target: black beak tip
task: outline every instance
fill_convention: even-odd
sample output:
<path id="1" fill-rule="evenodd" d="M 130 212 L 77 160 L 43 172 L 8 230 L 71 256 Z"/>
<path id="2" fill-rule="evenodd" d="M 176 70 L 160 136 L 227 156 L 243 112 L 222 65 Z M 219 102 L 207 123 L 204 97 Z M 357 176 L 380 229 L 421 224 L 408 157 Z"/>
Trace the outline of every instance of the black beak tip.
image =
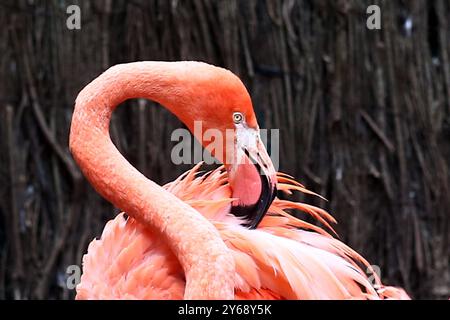
<path id="1" fill-rule="evenodd" d="M 247 222 L 242 225 L 251 229 L 255 229 L 259 224 L 270 207 L 277 193 L 277 189 L 275 185 L 270 181 L 269 176 L 261 175 L 262 190 L 260 196 L 258 200 L 255 204 L 251 205 L 242 205 L 232 206 L 231 213 L 236 216 L 244 218 Z"/>

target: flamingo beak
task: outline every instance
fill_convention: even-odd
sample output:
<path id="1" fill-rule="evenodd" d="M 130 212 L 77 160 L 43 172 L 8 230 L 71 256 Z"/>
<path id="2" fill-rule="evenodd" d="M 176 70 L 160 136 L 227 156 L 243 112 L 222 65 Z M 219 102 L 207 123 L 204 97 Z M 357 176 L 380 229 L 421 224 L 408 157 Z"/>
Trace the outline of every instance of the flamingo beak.
<path id="1" fill-rule="evenodd" d="M 245 221 L 243 225 L 251 229 L 256 228 L 268 210 L 274 199 L 277 191 L 276 184 L 276 171 L 263 143 L 260 139 L 259 134 L 255 134 L 254 139 L 250 138 L 250 143 L 241 143 L 238 135 L 237 151 L 240 156 L 236 157 L 240 160 L 232 168 L 230 183 L 233 191 L 233 198 L 238 198 L 232 204 L 231 213 L 241 218 Z"/>

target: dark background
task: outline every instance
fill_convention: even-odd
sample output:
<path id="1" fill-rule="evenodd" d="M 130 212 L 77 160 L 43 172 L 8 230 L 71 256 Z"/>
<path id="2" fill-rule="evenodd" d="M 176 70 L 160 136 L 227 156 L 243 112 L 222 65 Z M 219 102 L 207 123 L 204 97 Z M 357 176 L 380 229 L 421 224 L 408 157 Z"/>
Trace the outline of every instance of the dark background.
<path id="1" fill-rule="evenodd" d="M 241 77 L 251 93 L 261 128 L 280 128 L 280 169 L 296 177 L 310 189 L 325 196 L 329 202 L 308 196 L 300 199 L 328 209 L 340 221 L 337 230 L 343 240 L 381 268 L 382 279 L 388 284 L 404 286 L 414 298 L 448 298 L 450 294 L 449 246 L 450 81 L 450 4 L 448 0 L 374 1 L 289 0 L 281 1 L 196 0 L 124 1 L 16 1 L 0 0 L 0 298 L 72 298 L 74 293 L 65 287 L 67 265 L 79 264 L 89 242 L 100 234 L 105 222 L 117 213 L 91 189 L 81 176 L 68 151 L 68 131 L 76 94 L 90 81 L 111 65 L 135 60 L 201 60 L 231 69 Z M 169 160 L 171 147 L 170 132 L 182 125 L 165 109 L 131 100 L 116 111 L 111 131 L 114 141 L 127 158 L 147 176 L 160 183 L 168 182 L 189 167 L 175 166 Z M 67 30 L 66 6 L 77 3 L 81 8 L 81 30 Z M 368 30 L 366 8 L 371 4 L 380 5 L 382 17 L 381 30 Z M 406 21 L 412 22 L 412 29 L 406 28 Z"/>

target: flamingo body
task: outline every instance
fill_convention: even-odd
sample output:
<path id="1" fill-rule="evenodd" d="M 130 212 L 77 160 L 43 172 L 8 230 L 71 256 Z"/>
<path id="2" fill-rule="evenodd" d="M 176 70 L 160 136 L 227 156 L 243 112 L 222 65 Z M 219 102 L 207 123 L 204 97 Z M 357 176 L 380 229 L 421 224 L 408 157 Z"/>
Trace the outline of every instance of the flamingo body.
<path id="1" fill-rule="evenodd" d="M 250 230 L 241 226 L 239 219 L 229 214 L 225 214 L 231 201 L 231 191 L 225 173 L 219 169 L 207 175 L 199 175 L 198 166 L 168 185 L 165 188 L 200 212 L 214 224 L 228 248 L 232 253 L 236 265 L 235 282 L 235 299 L 382 299 L 386 298 L 401 299 L 410 298 L 402 289 L 383 286 L 375 274 L 375 283 L 371 283 L 368 278 L 372 273 L 365 273 L 362 267 L 370 268 L 368 264 L 360 255 L 325 231 L 287 214 L 284 209 L 301 209 L 320 220 L 333 222 L 332 217 L 316 207 L 288 201 L 275 201 L 258 229 Z M 185 276 L 177 259 L 164 239 L 152 230 L 141 225 L 136 220 L 122 213 L 107 223 L 100 239 L 92 241 L 83 260 L 84 273 L 80 284 L 77 288 L 77 299 L 183 299 L 186 282 Z M 286 192 L 302 189 L 299 184 L 284 184 Z M 299 229 L 299 226 L 313 230 Z M 280 180 L 287 179 L 280 176 Z"/>
<path id="2" fill-rule="evenodd" d="M 112 67 L 86 86 L 77 97 L 70 135 L 70 149 L 86 178 L 101 195 L 128 215 L 121 214 L 107 223 L 100 239 L 92 241 L 83 260 L 83 275 L 77 289 L 77 299 L 353 299 L 408 298 L 402 289 L 384 287 L 376 274 L 367 274 L 371 269 L 367 261 L 346 245 L 330 235 L 334 218 L 323 210 L 306 204 L 275 198 L 277 189 L 288 194 L 296 191 L 312 193 L 285 174 L 277 173 L 260 138 L 259 129 L 248 92 L 239 78 L 227 70 L 198 62 L 137 62 Z M 109 123 L 115 107 L 125 100 L 138 97 L 160 102 L 192 130 L 195 121 L 202 121 L 205 130 L 214 129 L 225 135 L 230 129 L 233 134 L 231 140 L 224 141 L 222 150 L 213 150 L 213 155 L 224 163 L 223 167 L 204 175 L 198 173 L 199 165 L 173 182 L 161 187 L 141 174 L 123 157 L 112 143 L 109 134 Z M 288 210 L 302 210 L 324 225 L 326 230 L 289 215 Z M 195 136 L 208 149 L 201 137 Z"/>

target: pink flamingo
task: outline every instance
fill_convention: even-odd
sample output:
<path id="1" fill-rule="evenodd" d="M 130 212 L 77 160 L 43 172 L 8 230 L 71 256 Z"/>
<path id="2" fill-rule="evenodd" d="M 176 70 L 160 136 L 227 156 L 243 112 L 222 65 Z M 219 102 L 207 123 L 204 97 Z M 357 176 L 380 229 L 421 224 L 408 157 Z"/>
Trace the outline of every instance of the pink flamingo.
<path id="1" fill-rule="evenodd" d="M 86 86 L 77 97 L 70 135 L 70 149 L 85 176 L 100 194 L 128 215 L 121 214 L 107 223 L 100 239 L 92 241 L 83 260 L 83 275 L 77 289 L 77 299 L 351 299 L 409 298 L 402 289 L 383 286 L 376 274 L 367 275 L 363 268 L 371 269 L 366 260 L 327 231 L 288 214 L 285 210 L 296 209 L 308 213 L 334 232 L 330 224 L 335 222 L 334 218 L 323 210 L 306 204 L 275 198 L 276 189 L 288 193 L 295 191 L 312 193 L 291 177 L 275 171 L 273 165 L 259 136 L 259 130 L 249 94 L 238 77 L 225 69 L 198 62 L 136 62 L 112 67 Z M 215 152 L 214 156 L 226 165 L 205 175 L 198 174 L 199 165 L 167 185 L 160 186 L 139 173 L 118 151 L 110 140 L 109 125 L 112 113 L 117 105 L 129 98 L 149 98 L 166 107 L 192 130 L 195 121 L 202 121 L 204 129 L 217 129 L 225 135 L 226 130 L 233 130 L 233 139 L 224 141 L 223 152 Z M 232 162 L 226 163 L 227 155 L 232 155 Z"/>

